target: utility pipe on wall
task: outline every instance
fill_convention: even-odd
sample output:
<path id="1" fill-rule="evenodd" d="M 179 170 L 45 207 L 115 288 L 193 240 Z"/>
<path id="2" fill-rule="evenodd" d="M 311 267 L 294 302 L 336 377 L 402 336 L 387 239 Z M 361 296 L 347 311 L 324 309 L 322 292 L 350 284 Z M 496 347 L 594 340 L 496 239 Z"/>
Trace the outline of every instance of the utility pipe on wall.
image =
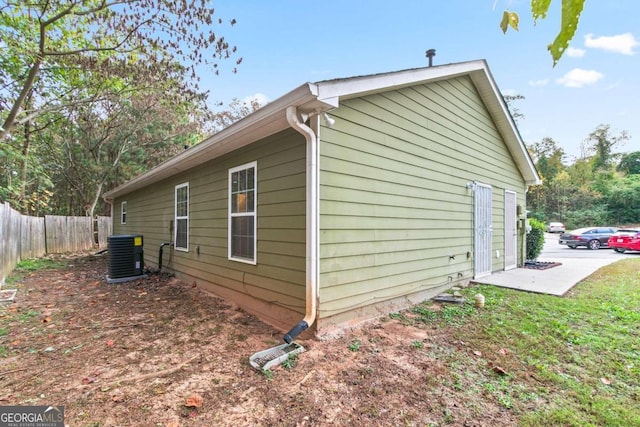
<path id="1" fill-rule="evenodd" d="M 286 334 L 283 339 L 286 343 L 290 343 L 301 333 L 313 324 L 316 320 L 318 289 L 318 255 L 319 251 L 318 228 L 318 203 L 319 198 L 318 175 L 318 142 L 317 137 L 313 130 L 301 121 L 296 106 L 289 106 L 286 110 L 286 118 L 291 127 L 303 135 L 306 140 L 306 236 L 306 306 L 305 317 Z"/>

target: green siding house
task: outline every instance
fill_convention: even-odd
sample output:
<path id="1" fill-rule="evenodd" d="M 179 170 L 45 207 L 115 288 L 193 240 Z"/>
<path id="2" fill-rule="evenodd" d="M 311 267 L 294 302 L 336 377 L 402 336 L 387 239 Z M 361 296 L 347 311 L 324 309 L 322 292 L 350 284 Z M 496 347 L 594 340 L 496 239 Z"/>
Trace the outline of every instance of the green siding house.
<path id="1" fill-rule="evenodd" d="M 304 84 L 195 146 L 105 195 L 113 208 L 114 234 L 143 234 L 145 265 L 164 268 L 216 295 L 229 300 L 284 331 L 288 342 L 307 329 L 306 335 L 326 336 L 352 324 L 428 299 L 449 288 L 493 272 L 515 268 L 525 263 L 525 197 L 528 187 L 541 182 L 486 62 L 482 60 Z"/>

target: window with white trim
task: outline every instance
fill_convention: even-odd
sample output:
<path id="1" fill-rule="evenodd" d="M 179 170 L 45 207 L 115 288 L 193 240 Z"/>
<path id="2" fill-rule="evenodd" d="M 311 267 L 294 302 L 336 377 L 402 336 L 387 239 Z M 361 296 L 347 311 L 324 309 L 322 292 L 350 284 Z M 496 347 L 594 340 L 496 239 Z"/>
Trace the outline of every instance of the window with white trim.
<path id="1" fill-rule="evenodd" d="M 257 211 L 256 207 L 257 197 L 257 161 L 229 169 L 229 192 L 228 257 L 232 260 L 254 264 L 256 263 L 257 235 Z"/>
<path id="2" fill-rule="evenodd" d="M 184 183 L 175 186 L 175 210 L 174 233 L 174 248 L 177 250 L 188 251 L 189 224 L 189 183 Z"/>
<path id="3" fill-rule="evenodd" d="M 121 203 L 121 224 L 126 224 L 127 216 L 127 203 L 128 202 L 124 201 L 122 202 Z"/>

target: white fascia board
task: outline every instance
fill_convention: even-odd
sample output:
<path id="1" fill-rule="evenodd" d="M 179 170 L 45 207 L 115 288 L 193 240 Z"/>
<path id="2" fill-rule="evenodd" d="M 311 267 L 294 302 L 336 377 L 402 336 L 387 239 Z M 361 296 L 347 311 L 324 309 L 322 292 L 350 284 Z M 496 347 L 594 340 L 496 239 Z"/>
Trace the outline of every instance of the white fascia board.
<path id="1" fill-rule="evenodd" d="M 318 99 L 322 100 L 339 98 L 344 99 L 361 96 L 382 91 L 399 89 L 417 84 L 451 78 L 487 67 L 485 61 L 470 61 L 466 62 L 430 67 L 413 69 L 372 75 L 316 82 L 318 89 Z"/>
<path id="2" fill-rule="evenodd" d="M 487 108 L 515 161 L 527 185 L 536 185 L 541 184 L 541 180 L 509 110 L 499 89 L 488 67 L 485 62 L 485 67 L 481 70 L 470 73 L 470 77 L 484 102 Z"/>

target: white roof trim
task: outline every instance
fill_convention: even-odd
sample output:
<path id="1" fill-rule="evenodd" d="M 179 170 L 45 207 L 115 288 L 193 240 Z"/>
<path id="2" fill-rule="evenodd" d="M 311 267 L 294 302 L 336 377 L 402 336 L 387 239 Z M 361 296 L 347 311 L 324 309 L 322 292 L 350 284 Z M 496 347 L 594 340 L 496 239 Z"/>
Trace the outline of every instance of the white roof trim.
<path id="1" fill-rule="evenodd" d="M 379 74 L 332 80 L 304 84 L 219 132 L 206 139 L 197 145 L 170 159 L 153 169 L 106 193 L 103 198 L 110 200 L 192 168 L 263 138 L 281 131 L 289 127 L 286 117 L 286 107 L 297 106 L 302 113 L 323 112 L 338 107 L 340 100 L 403 87 L 466 75 L 470 76 L 521 172 L 527 185 L 541 184 L 540 179 L 510 113 L 484 60 L 473 61 Z"/>
<path id="2" fill-rule="evenodd" d="M 285 113 L 287 107 L 292 105 L 299 107 L 303 111 L 327 110 L 336 107 L 332 104 L 327 105 L 317 100 L 317 89 L 315 85 L 308 83 L 302 85 L 221 131 L 213 135 L 185 151 L 169 159 L 153 169 L 112 190 L 108 191 L 103 197 L 109 200 L 139 189 L 156 182 L 192 168 L 263 138 L 281 131 L 289 127 Z"/>

